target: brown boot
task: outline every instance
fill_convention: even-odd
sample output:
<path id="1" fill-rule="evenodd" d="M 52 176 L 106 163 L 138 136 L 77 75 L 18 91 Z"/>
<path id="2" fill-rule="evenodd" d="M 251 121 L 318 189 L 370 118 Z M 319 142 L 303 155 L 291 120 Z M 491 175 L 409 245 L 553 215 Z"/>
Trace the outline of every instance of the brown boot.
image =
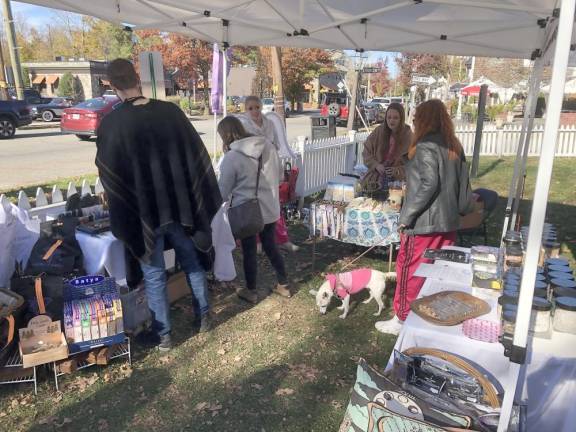
<path id="1" fill-rule="evenodd" d="M 278 285 L 274 288 L 273 292 L 283 297 L 289 298 L 291 297 L 291 293 L 287 284 L 284 285 L 280 284 L 276 284 Z"/>
<path id="2" fill-rule="evenodd" d="M 253 290 L 249 290 L 246 288 L 240 288 L 236 293 L 239 298 L 253 304 L 257 304 L 258 298 L 256 292 Z"/>

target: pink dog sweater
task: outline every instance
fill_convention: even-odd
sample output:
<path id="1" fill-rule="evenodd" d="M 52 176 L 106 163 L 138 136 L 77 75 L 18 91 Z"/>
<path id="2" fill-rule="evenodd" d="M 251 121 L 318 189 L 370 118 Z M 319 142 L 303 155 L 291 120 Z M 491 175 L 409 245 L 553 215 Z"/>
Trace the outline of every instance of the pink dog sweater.
<path id="1" fill-rule="evenodd" d="M 329 281 L 331 289 L 335 292 L 338 297 L 342 299 L 349 294 L 354 294 L 362 290 L 370 281 L 372 269 L 364 268 L 345 273 L 327 275 L 326 278 Z"/>

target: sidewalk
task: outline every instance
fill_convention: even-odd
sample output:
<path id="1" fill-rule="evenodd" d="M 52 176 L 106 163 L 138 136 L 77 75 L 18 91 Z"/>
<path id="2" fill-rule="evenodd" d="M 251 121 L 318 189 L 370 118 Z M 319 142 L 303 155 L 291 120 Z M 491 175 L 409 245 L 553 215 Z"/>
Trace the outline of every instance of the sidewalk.
<path id="1" fill-rule="evenodd" d="M 21 127 L 18 129 L 25 130 L 47 129 L 58 129 L 60 126 L 60 122 L 52 122 L 34 121 L 29 125 Z"/>

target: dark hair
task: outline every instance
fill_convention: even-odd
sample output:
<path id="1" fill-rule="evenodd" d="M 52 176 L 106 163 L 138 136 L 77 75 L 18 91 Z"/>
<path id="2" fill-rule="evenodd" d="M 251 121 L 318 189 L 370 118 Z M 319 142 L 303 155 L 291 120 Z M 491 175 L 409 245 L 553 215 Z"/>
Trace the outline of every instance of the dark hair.
<path id="1" fill-rule="evenodd" d="M 139 77 L 132 63 L 128 60 L 120 58 L 111 61 L 107 67 L 107 75 L 111 85 L 119 90 L 125 90 L 137 87 L 139 84 Z"/>
<path id="2" fill-rule="evenodd" d="M 456 136 L 454 130 L 454 126 L 445 105 L 441 100 L 435 99 L 431 99 L 417 106 L 413 122 L 415 131 L 409 151 L 409 158 L 411 159 L 415 156 L 417 143 L 422 140 L 424 136 L 430 133 L 440 133 L 444 140 L 445 145 L 448 149 L 449 155 L 449 159 L 456 159 L 460 158 L 463 151 L 462 145 Z"/>
<path id="3" fill-rule="evenodd" d="M 223 146 L 225 152 L 230 148 L 230 144 L 237 140 L 245 138 L 252 136 L 244 128 L 241 122 L 237 117 L 232 116 L 228 116 L 222 119 L 218 125 L 217 130 L 223 141 Z"/>

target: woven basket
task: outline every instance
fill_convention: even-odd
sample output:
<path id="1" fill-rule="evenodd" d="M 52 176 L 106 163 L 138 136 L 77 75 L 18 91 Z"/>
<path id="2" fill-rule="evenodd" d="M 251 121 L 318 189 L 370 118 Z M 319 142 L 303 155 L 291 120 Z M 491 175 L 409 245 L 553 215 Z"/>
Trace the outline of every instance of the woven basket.
<path id="1" fill-rule="evenodd" d="M 446 326 L 456 325 L 468 319 L 476 318 L 487 313 L 491 310 L 490 306 L 484 301 L 467 293 L 459 291 L 444 291 L 415 300 L 411 304 L 411 310 L 425 320 L 437 325 Z"/>

